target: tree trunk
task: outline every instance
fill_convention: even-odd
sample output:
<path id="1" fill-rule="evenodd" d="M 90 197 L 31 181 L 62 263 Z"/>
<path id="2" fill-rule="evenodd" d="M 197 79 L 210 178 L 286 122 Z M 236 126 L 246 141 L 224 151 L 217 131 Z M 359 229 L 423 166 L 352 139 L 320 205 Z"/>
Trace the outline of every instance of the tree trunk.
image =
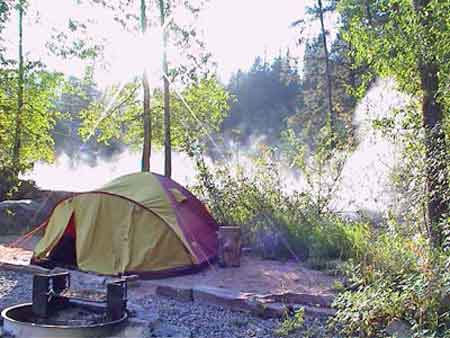
<path id="1" fill-rule="evenodd" d="M 147 73 L 144 70 L 143 77 L 143 81 L 142 79 L 143 85 L 144 94 L 143 109 L 144 113 L 143 117 L 144 135 L 144 140 L 142 158 L 142 171 L 149 172 L 150 170 L 151 146 L 152 132 L 151 123 L 150 100 L 150 91 Z"/>
<path id="2" fill-rule="evenodd" d="M 442 217 L 448 213 L 448 199 L 447 201 L 448 187 L 447 152 L 445 136 L 443 129 L 443 106 L 436 99 L 439 85 L 438 78 L 439 67 L 435 64 L 426 63 L 421 66 L 421 83 L 423 91 L 422 108 L 423 124 L 426 134 L 425 144 L 426 152 L 425 172 L 426 176 L 427 206 L 427 214 L 429 233 L 431 239 L 434 245 L 438 247 L 442 245 L 443 233 L 439 226 Z"/>
<path id="3" fill-rule="evenodd" d="M 430 57 L 423 57 L 419 62 L 419 67 L 421 79 L 421 87 L 423 92 L 422 103 L 422 110 L 423 126 L 425 130 L 425 147 L 426 151 L 425 166 L 427 201 L 426 212 L 430 239 L 435 247 L 439 247 L 443 244 L 444 236 L 444 232 L 440 225 L 443 217 L 449 213 L 449 202 L 448 197 L 449 191 L 447 157 L 448 158 L 445 135 L 443 128 L 444 106 L 438 101 L 439 81 L 439 66 L 437 60 L 430 59 Z M 433 23 L 429 20 L 431 16 L 421 12 L 430 2 L 430 0 L 416 0 L 414 4 L 417 12 L 422 15 L 421 25 L 424 27 L 427 34 L 433 34 L 430 30 Z M 433 36 L 428 36 L 428 38 L 433 38 Z"/>
<path id="4" fill-rule="evenodd" d="M 324 23 L 323 10 L 322 0 L 318 0 L 319 13 L 319 17 L 321 26 L 322 36 L 323 47 L 325 56 L 325 67 L 327 86 L 327 90 L 328 112 L 328 120 L 333 130 L 335 123 L 335 117 L 333 112 L 332 93 L 332 81 L 330 65 L 329 58 L 329 54 L 327 44 L 326 32 Z"/>
<path id="5" fill-rule="evenodd" d="M 369 0 L 365 0 L 365 8 L 368 21 L 368 22 L 371 27 L 372 23 L 372 16 L 370 6 Z"/>
<path id="6" fill-rule="evenodd" d="M 15 130 L 13 152 L 13 170 L 17 175 L 20 170 L 20 156 L 21 144 L 22 122 L 22 117 L 24 102 L 24 69 L 23 46 L 23 11 L 24 13 L 23 5 L 25 4 L 21 0 L 18 7 L 19 21 L 19 34 L 18 77 L 17 100 L 17 109 L 15 119 Z"/>
<path id="7" fill-rule="evenodd" d="M 144 69 L 142 81 L 144 94 L 143 107 L 143 118 L 144 136 L 142 158 L 142 171 L 150 171 L 151 145 L 152 134 L 151 123 L 150 98 L 150 88 L 147 73 Z M 143 35 L 145 35 L 147 28 L 146 7 L 145 0 L 141 0 L 141 30 Z"/>
<path id="8" fill-rule="evenodd" d="M 164 88 L 164 139 L 165 159 L 164 168 L 165 176 L 171 177 L 172 166 L 171 165 L 171 134 L 170 127 L 171 129 L 170 120 L 170 95 L 168 73 L 167 48 L 168 32 L 167 27 L 165 27 L 165 13 L 164 2 L 163 0 L 159 0 L 160 11 L 161 27 L 163 31 L 163 52 L 162 65 Z"/>

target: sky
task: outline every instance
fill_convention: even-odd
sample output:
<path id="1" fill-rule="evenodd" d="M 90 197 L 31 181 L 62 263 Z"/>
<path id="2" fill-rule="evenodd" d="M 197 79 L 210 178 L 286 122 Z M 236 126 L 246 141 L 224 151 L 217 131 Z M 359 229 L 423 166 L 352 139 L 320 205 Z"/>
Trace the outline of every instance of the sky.
<path id="1" fill-rule="evenodd" d="M 77 5 L 75 0 L 33 0 L 31 9 L 25 25 L 24 40 L 26 54 L 34 59 L 39 58 L 49 67 L 71 75 L 82 76 L 84 65 L 77 60 L 65 60 L 49 55 L 45 45 L 49 41 L 54 28 L 67 28 L 69 18 L 94 19 L 90 31 L 96 39 L 105 39 L 109 41 L 106 45 L 105 56 L 108 68 L 96 70 L 96 79 L 100 87 L 125 82 L 142 73 L 144 66 L 149 68 L 153 86 L 161 83 L 161 33 L 155 26 L 150 30 L 150 34 L 143 39 L 139 34 L 132 35 L 111 20 L 111 15 L 101 8 L 93 8 L 87 5 Z M 303 56 L 303 49 L 297 45 L 298 31 L 290 27 L 291 23 L 304 17 L 306 2 L 297 0 L 210 0 L 209 5 L 201 14 L 198 24 L 203 33 L 207 49 L 211 52 L 218 65 L 218 74 L 223 82 L 227 82 L 231 74 L 240 69 L 246 70 L 251 66 L 258 55 L 268 60 L 289 48 L 290 54 L 299 57 Z M 361 205 L 370 208 L 380 209 L 379 203 L 384 205 L 388 202 L 382 198 L 375 206 L 373 199 L 374 195 L 385 195 L 383 180 L 387 178 L 387 170 L 380 168 L 372 170 L 382 157 L 391 163 L 391 145 L 381 142 L 371 142 L 366 140 L 360 146 L 346 164 L 341 196 L 359 196 Z M 43 187 L 58 189 L 85 190 L 91 188 L 100 178 L 106 180 L 113 176 L 139 170 L 140 155 L 126 152 L 112 161 L 99 165 L 94 169 L 86 165 L 78 166 L 77 170 L 81 177 L 90 177 L 91 180 L 71 180 L 73 169 L 68 165 L 70 160 L 63 156 L 55 165 L 38 164 L 30 175 Z M 391 98 L 382 98 L 380 91 L 397 95 L 392 89 L 379 85 L 373 94 L 374 107 L 368 107 L 369 103 L 358 105 L 357 116 L 365 117 L 368 111 L 380 112 L 387 102 L 399 103 Z M 175 153 L 174 161 L 184 165 L 175 165 L 174 177 L 182 183 L 189 179 L 185 173 L 193 173 L 192 164 L 180 155 Z M 12 57 L 17 54 L 17 15 L 14 14 L 6 32 L 6 38 Z M 153 168 L 160 172 L 157 166 L 162 164 L 162 152 L 153 156 Z M 333 28 L 336 18 L 331 17 L 326 20 L 328 28 Z M 313 25 L 308 34 L 313 37 L 318 31 L 318 27 Z M 169 59 L 175 57 L 176 51 L 169 51 Z M 335 37 L 335 29 L 331 29 L 331 37 Z M 346 205 L 352 202 L 343 199 Z M 355 173 L 370 175 L 359 176 Z M 358 125 L 364 124 L 359 120 Z"/>
<path id="2" fill-rule="evenodd" d="M 270 58 L 289 48 L 291 55 L 302 56 L 302 50 L 295 44 L 299 33 L 289 25 L 304 16 L 305 1 L 291 0 L 211 0 L 201 14 L 198 23 L 208 50 L 212 53 L 218 65 L 218 73 L 221 80 L 227 82 L 231 74 L 239 69 L 249 69 L 257 56 Z M 30 14 L 25 22 L 24 35 L 25 52 L 34 58 L 38 57 L 51 68 L 73 75 L 81 76 L 85 65 L 78 60 L 65 60 L 49 55 L 45 46 L 55 28 L 59 29 L 67 27 L 69 18 L 93 19 L 90 32 L 96 38 L 106 39 L 105 61 L 109 66 L 105 69 L 97 69 L 96 80 L 103 86 L 127 80 L 140 73 L 144 63 L 155 78 L 160 77 L 160 35 L 157 29 L 151 29 L 151 33 L 144 39 L 138 35 L 133 35 L 123 30 L 121 26 L 111 20 L 111 16 L 107 11 L 84 4 L 76 4 L 76 0 L 35 0 L 31 2 Z M 11 55 L 17 54 L 17 16 L 15 12 L 5 34 Z"/>

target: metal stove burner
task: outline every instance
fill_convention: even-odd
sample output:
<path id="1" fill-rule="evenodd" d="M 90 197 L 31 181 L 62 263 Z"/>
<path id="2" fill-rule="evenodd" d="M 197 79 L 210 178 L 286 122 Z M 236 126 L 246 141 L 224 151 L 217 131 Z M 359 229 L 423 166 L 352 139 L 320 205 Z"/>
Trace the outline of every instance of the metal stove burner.
<path id="1" fill-rule="evenodd" d="M 43 275 L 33 275 L 32 303 L 21 304 L 10 307 L 2 311 L 1 315 L 4 321 L 3 331 L 19 338 L 50 337 L 104 337 L 109 336 L 118 328 L 118 324 L 125 322 L 128 317 L 126 306 L 127 302 L 127 281 L 122 279 L 108 283 L 106 287 L 106 292 L 101 292 L 90 290 L 70 290 L 70 276 L 68 272 Z"/>
<path id="2" fill-rule="evenodd" d="M 127 281 L 122 279 L 108 283 L 106 293 L 89 290 L 70 290 L 70 272 L 63 272 L 54 274 L 42 275 L 34 275 L 33 280 L 32 307 L 33 313 L 37 316 L 47 318 L 53 311 L 61 311 L 72 301 L 78 301 L 90 303 L 95 303 L 106 304 L 105 310 L 110 320 L 116 320 L 123 317 L 126 312 L 127 296 Z"/>

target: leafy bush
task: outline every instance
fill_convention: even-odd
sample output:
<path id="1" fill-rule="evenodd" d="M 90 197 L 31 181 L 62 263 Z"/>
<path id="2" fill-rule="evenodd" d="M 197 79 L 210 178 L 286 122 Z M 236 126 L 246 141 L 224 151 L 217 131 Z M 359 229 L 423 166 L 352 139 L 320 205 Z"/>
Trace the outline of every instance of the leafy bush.
<path id="1" fill-rule="evenodd" d="M 304 317 L 304 309 L 303 307 L 296 311 L 294 315 L 286 318 L 282 321 L 278 329 L 276 331 L 275 329 L 275 334 L 281 337 L 284 337 L 302 328 L 303 328 L 305 320 Z"/>
<path id="2" fill-rule="evenodd" d="M 419 236 L 412 239 L 406 238 L 396 233 L 387 232 L 376 237 L 368 248 L 367 252 L 356 261 L 347 263 L 347 276 L 353 284 L 352 289 L 339 295 L 334 304 L 338 311 L 336 317 L 332 319 L 331 326 L 345 336 L 381 337 L 386 336 L 386 328 L 391 321 L 400 320 L 409 323 L 416 337 L 444 337 L 449 323 L 450 307 L 450 300 L 448 294 L 450 290 L 450 275 L 448 271 L 450 258 L 443 253 L 430 248 L 428 242 Z"/>
<path id="3" fill-rule="evenodd" d="M 344 259 L 360 255 L 367 245 L 365 242 L 368 237 L 368 227 L 362 223 L 347 221 L 334 215 L 322 211 L 318 214 L 318 209 L 311 195 L 306 192 L 298 192 L 288 193 L 283 184 L 282 170 L 279 163 L 274 160 L 274 152 L 268 148 L 264 148 L 255 157 L 251 163 L 254 168 L 252 172 L 246 172 L 242 166 L 233 167 L 227 163 L 216 163 L 212 169 L 208 166 L 202 156 L 194 152 L 190 154 L 195 158 L 198 173 L 196 183 L 191 189 L 206 202 L 210 210 L 218 222 L 224 224 L 236 224 L 241 226 L 243 234 L 244 245 L 249 245 L 264 257 L 271 258 L 296 257 L 303 260 L 309 257 L 332 259 Z"/>
<path id="4" fill-rule="evenodd" d="M 16 199 L 31 198 L 37 189 L 34 181 L 28 180 L 22 180 L 18 178 L 16 174 L 11 170 L 4 168 L 0 168 L 0 201 L 11 199 Z"/>

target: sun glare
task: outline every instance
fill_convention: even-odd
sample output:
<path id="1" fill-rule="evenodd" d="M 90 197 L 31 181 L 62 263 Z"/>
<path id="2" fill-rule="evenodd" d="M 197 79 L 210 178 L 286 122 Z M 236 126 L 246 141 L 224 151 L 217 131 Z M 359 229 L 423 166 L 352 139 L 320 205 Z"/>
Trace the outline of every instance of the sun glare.
<path id="1" fill-rule="evenodd" d="M 140 35 L 134 35 L 130 34 L 122 36 L 109 46 L 110 51 L 110 64 L 108 68 L 112 71 L 108 75 L 113 78 L 118 82 L 126 81 L 141 75 L 145 69 L 149 75 L 151 82 L 161 78 L 161 62 L 162 54 L 161 29 L 155 27 L 144 36 Z"/>

